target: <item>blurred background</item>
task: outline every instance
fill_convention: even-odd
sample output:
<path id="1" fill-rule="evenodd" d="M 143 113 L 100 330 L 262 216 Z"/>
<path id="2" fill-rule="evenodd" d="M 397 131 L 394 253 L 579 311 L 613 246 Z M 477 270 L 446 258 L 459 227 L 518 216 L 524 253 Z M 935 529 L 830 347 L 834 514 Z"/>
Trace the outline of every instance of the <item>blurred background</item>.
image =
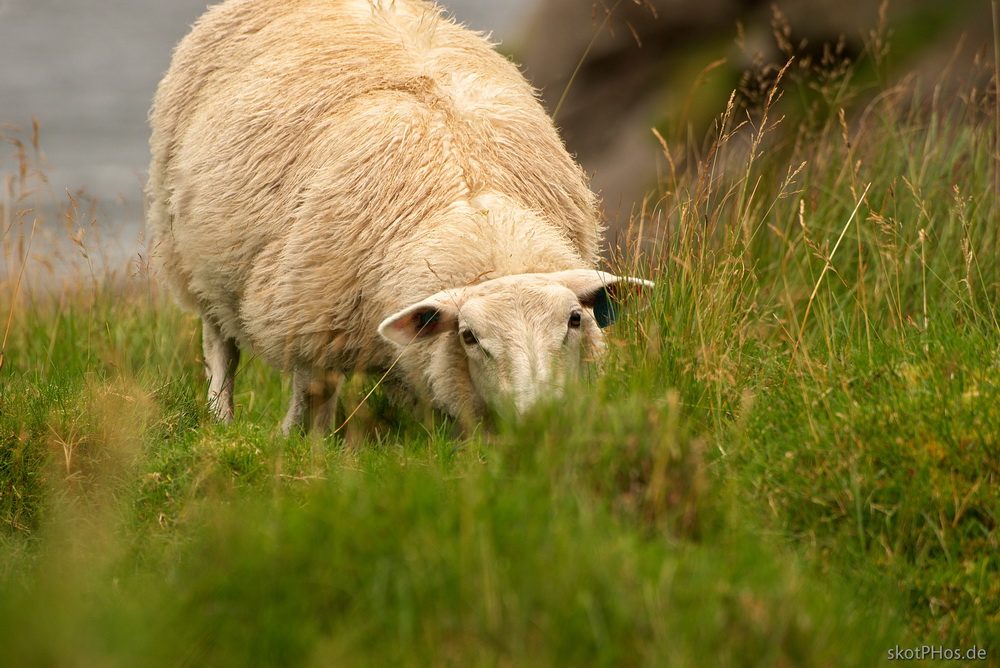
<path id="1" fill-rule="evenodd" d="M 662 147 L 650 128 L 657 128 L 670 143 L 700 142 L 736 88 L 751 107 L 754 95 L 789 57 L 819 63 L 829 51 L 841 58 L 857 58 L 877 39 L 891 44 L 885 57 L 867 68 L 875 88 L 915 71 L 928 82 L 928 92 L 937 82 L 984 76 L 975 63 L 992 60 L 992 19 L 987 0 L 897 0 L 882 6 L 875 0 L 551 0 L 443 0 L 456 20 L 491 34 L 502 50 L 517 60 L 540 91 L 571 152 L 575 153 L 603 197 L 606 215 L 613 227 L 638 212 L 644 196 L 657 186 L 657 169 L 662 169 Z M 142 227 L 142 188 L 148 161 L 146 114 L 157 82 L 168 65 L 172 48 L 206 6 L 206 0 L 0 0 L 0 120 L 4 135 L 30 144 L 34 117 L 38 121 L 43 172 L 57 199 L 83 188 L 93 200 L 94 222 L 115 231 L 124 254 L 130 254 Z M 17 173 L 16 147 L 8 140 L 0 150 L 0 176 Z M 572 77 L 574 82 L 564 100 L 562 95 Z"/>

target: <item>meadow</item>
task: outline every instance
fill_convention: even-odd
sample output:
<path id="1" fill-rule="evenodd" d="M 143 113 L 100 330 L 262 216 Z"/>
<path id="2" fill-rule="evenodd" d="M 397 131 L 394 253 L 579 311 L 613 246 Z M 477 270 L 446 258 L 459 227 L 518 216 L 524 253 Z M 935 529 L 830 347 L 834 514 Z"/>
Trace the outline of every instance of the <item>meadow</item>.
<path id="1" fill-rule="evenodd" d="M 353 379 L 343 401 L 352 418 L 334 434 L 281 436 L 278 428 L 289 393 L 287 381 L 248 355 L 238 373 L 236 422 L 216 425 L 207 414 L 197 318 L 174 307 L 142 252 L 125 267 L 101 261 L 100 210 L 82 195 L 60 196 L 47 190 L 37 134 L 4 130 L 2 223 L 6 275 L 0 277 L 0 663 L 13 666 L 274 665 L 873 666 L 888 662 L 891 649 L 984 650 L 983 666 L 1000 663 L 1000 280 L 995 76 L 985 85 L 882 77 L 879 44 L 875 41 L 863 62 L 793 60 L 758 80 L 745 80 L 698 142 L 682 114 L 656 126 L 664 151 L 656 192 L 640 207 L 609 264 L 613 270 L 656 280 L 656 289 L 612 330 L 603 376 L 526 415 L 462 438 L 442 416 L 415 418 L 390 407 L 371 379 Z M 63 244 L 43 244 L 43 230 L 66 237 Z"/>

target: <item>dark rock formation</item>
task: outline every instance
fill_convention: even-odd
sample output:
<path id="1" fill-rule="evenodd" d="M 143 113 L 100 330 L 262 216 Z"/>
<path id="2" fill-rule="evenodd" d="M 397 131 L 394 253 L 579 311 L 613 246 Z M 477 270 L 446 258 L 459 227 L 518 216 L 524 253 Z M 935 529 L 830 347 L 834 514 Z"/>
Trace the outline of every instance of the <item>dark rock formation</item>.
<path id="1" fill-rule="evenodd" d="M 718 101 L 702 111 L 704 118 L 694 118 L 697 109 L 684 120 L 703 132 L 722 109 L 744 70 L 786 62 L 789 50 L 800 59 L 820 56 L 825 45 L 840 43 L 842 56 L 854 59 L 861 53 L 879 21 L 880 5 L 870 0 L 584 0 L 544 0 L 530 30 L 525 50 L 517 55 L 553 113 L 568 146 L 592 176 L 594 188 L 601 192 L 610 226 L 626 224 L 630 214 L 637 212 L 644 196 L 655 186 L 655 165 L 661 150 L 650 129 L 683 105 L 700 70 L 723 57 L 728 62 L 711 75 L 720 79 Z M 903 57 L 893 58 L 900 72 L 918 68 L 935 77 L 965 35 L 965 55 L 991 41 L 990 5 L 980 0 L 910 0 L 887 6 L 886 23 Z M 776 12 L 780 28 L 775 38 Z"/>

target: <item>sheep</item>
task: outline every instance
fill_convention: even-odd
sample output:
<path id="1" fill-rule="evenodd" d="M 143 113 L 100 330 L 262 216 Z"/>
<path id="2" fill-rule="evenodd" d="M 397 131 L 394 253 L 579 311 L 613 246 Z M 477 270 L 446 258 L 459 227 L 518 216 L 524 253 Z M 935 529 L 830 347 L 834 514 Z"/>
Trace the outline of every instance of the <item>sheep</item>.
<path id="1" fill-rule="evenodd" d="M 210 408 L 219 421 L 232 420 L 234 382 L 241 349 L 249 349 L 275 367 L 292 373 L 292 398 L 282 429 L 328 429 L 343 376 L 356 371 L 383 374 L 397 394 L 465 420 L 477 420 L 503 405 L 523 411 L 545 396 L 553 396 L 603 349 L 602 327 L 613 322 L 622 293 L 643 291 L 651 283 L 595 270 L 602 233 L 594 195 L 524 76 L 482 36 L 445 17 L 438 6 L 422 0 L 229 0 L 210 8 L 178 46 L 152 103 L 147 225 L 153 241 L 153 259 L 180 305 L 200 314 Z"/>

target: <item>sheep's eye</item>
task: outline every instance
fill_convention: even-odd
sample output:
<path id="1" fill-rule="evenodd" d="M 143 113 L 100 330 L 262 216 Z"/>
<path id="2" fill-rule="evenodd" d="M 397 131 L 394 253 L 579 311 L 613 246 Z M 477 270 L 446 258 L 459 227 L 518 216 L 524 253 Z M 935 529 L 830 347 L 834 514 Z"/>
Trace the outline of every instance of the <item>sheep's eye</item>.
<path id="1" fill-rule="evenodd" d="M 581 325 L 582 319 L 580 311 L 573 311 L 569 318 L 568 326 L 571 328 L 579 328 Z"/>
<path id="2" fill-rule="evenodd" d="M 461 333 L 462 339 L 466 345 L 474 345 L 478 344 L 478 340 L 472 332 L 468 329 L 464 329 Z"/>

